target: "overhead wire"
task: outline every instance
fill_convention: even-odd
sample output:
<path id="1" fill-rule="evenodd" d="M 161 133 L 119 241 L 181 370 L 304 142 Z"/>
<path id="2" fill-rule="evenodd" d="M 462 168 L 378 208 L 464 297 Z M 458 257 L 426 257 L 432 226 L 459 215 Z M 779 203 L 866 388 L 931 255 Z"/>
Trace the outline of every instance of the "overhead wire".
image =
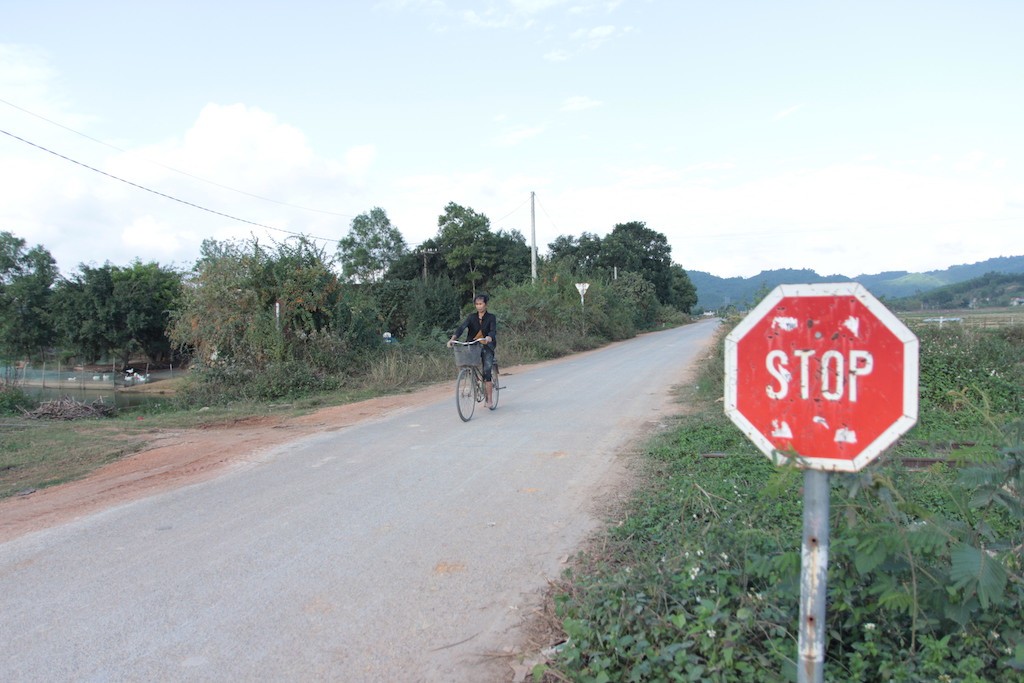
<path id="1" fill-rule="evenodd" d="M 557 234 L 559 230 L 553 219 L 547 211 L 546 209 L 540 201 L 535 194 L 535 199 L 537 204 L 541 207 L 541 209 L 550 222 L 555 229 L 555 231 Z"/>
<path id="2" fill-rule="evenodd" d="M 493 222 L 499 223 L 518 211 L 525 204 L 527 200 L 524 200 L 523 202 L 511 211 L 504 216 Z"/>
<path id="3" fill-rule="evenodd" d="M 347 218 L 354 218 L 353 215 L 299 205 L 271 198 L 241 190 L 161 163 L 147 158 L 146 161 L 162 168 L 219 188 L 271 203 L 307 211 Z M 127 150 L 100 139 L 93 137 L 0 98 L 1 103 L 55 126 L 91 141 L 122 153 L 129 153 Z"/>
<path id="4" fill-rule="evenodd" d="M 297 236 L 303 236 L 332 243 L 337 240 L 306 235 L 259 223 L 211 209 L 140 185 L 95 168 L 6 131 L 0 131 L 13 138 L 66 160 L 114 179 L 177 202 L 217 215 L 244 223 Z M 270 198 L 228 186 L 176 168 L 148 159 L 144 159 L 148 162 L 165 169 L 210 185 L 246 196 L 287 207 L 346 218 L 355 218 L 351 215 L 299 205 Z M 108 142 L 94 137 L 17 105 L 0 97 L 0 103 L 88 140 L 125 154 L 131 152 Z M 499 223 L 518 211 L 527 203 L 528 199 L 524 199 L 521 203 L 494 223 Z"/>
<path id="5" fill-rule="evenodd" d="M 246 219 L 200 205 L 139 184 L 112 174 L 71 158 L 0 128 L 0 133 L 62 159 L 92 171 L 134 187 L 199 210 L 223 217 L 231 220 L 274 231 L 280 232 L 294 236 L 318 240 L 325 242 L 337 242 L 335 238 L 324 238 L 288 230 Z"/>

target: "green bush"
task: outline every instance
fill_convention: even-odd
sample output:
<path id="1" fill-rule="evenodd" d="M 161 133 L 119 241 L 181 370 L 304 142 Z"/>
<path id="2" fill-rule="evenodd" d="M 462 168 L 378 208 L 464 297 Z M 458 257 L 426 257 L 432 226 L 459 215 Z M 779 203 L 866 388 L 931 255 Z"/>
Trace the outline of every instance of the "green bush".
<path id="1" fill-rule="evenodd" d="M 920 419 L 917 435 L 927 438 L 957 438 L 961 440 L 977 438 L 979 430 L 988 431 L 992 419 L 1002 422 L 1024 413 L 1024 325 L 990 330 L 946 325 L 942 327 L 925 327 L 915 330 L 920 342 Z"/>
<path id="2" fill-rule="evenodd" d="M 0 383 L 0 415 L 20 415 L 22 409 L 28 410 L 34 406 L 36 402 L 29 397 L 24 390 L 17 386 Z"/>

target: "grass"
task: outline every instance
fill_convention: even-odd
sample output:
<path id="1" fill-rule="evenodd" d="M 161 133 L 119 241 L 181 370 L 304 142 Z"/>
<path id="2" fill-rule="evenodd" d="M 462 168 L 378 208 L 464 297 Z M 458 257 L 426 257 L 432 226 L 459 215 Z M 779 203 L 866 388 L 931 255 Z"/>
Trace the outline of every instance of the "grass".
<path id="1" fill-rule="evenodd" d="M 380 384 L 375 388 L 350 388 L 273 403 L 241 402 L 205 407 L 201 409 L 176 407 L 171 401 L 153 407 L 122 411 L 114 418 L 92 418 L 69 421 L 55 420 L 33 420 L 17 417 L 0 418 L 0 499 L 78 479 L 104 465 L 145 449 L 148 443 L 167 430 L 190 429 L 228 424 L 251 417 L 272 415 L 286 418 L 305 414 L 322 408 L 364 400 L 379 395 L 407 390 L 410 383 Z"/>
<path id="2" fill-rule="evenodd" d="M 139 441 L 124 440 L 116 446 L 112 445 L 109 429 L 82 428 L 70 423 L 56 425 L 16 424 L 6 421 L 0 424 L 0 498 L 75 479 L 103 464 L 138 449 Z M 59 466 L 53 466 L 56 453 L 63 454 Z"/>

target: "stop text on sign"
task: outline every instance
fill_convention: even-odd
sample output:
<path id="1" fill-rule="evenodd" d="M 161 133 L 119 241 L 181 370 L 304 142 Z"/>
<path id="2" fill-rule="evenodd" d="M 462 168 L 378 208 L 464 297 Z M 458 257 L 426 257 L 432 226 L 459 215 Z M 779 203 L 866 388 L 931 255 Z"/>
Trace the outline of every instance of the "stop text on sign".
<path id="1" fill-rule="evenodd" d="M 726 413 L 761 450 L 780 463 L 795 457 L 798 465 L 812 469 L 855 471 L 875 457 L 916 421 L 917 405 L 918 339 L 890 312 L 856 282 L 825 285 L 782 285 L 771 292 L 726 338 Z"/>
<path id="2" fill-rule="evenodd" d="M 842 352 L 834 350 L 825 351 L 821 356 L 818 371 L 820 396 L 826 400 L 839 401 L 846 397 L 852 402 L 858 401 L 858 378 L 871 373 L 874 363 L 874 358 L 870 351 L 853 349 L 849 353 L 848 359 Z M 772 399 L 784 399 L 789 395 L 791 382 L 794 378 L 789 369 L 790 359 L 786 352 L 781 350 L 771 350 L 766 357 L 766 366 L 770 375 L 777 381 L 777 385 L 770 385 L 766 387 L 767 396 Z M 811 399 L 812 375 L 812 362 L 818 352 L 812 349 L 799 349 L 792 352 L 796 358 L 800 399 Z"/>

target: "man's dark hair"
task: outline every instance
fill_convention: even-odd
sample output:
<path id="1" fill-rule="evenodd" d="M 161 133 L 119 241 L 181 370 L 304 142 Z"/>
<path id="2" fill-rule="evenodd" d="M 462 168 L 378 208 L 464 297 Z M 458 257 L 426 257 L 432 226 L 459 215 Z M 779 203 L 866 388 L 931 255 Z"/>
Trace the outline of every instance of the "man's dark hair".
<path id="1" fill-rule="evenodd" d="M 474 298 L 474 302 L 480 300 L 482 300 L 486 305 L 489 301 L 488 295 L 484 294 L 479 294 Z"/>

